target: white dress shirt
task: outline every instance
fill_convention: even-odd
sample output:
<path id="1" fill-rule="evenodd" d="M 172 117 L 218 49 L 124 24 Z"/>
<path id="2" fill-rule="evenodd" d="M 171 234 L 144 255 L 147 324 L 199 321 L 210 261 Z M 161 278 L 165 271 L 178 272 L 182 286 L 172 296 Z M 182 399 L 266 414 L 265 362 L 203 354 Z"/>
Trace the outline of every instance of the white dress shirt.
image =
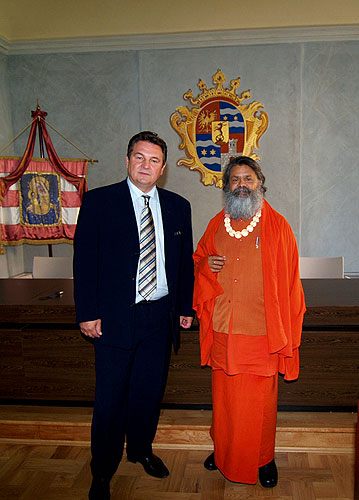
<path id="1" fill-rule="evenodd" d="M 151 298 L 151 300 L 157 300 L 168 294 L 168 289 L 165 268 L 164 235 L 161 209 L 158 192 L 155 185 L 148 193 L 144 193 L 132 183 L 127 176 L 127 180 L 135 213 L 139 236 L 140 236 L 140 229 L 141 213 L 144 206 L 144 195 L 149 196 L 149 205 L 151 209 L 155 229 L 156 249 L 156 273 L 157 287 L 155 292 Z M 139 265 L 138 264 L 136 280 L 136 297 L 135 302 L 137 303 L 145 299 L 138 292 Z"/>

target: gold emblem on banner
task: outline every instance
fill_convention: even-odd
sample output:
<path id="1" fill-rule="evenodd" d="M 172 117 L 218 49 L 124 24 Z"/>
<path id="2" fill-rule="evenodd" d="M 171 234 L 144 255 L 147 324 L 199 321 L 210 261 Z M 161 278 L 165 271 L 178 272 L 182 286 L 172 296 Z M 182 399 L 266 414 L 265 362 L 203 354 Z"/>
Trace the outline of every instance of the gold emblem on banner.
<path id="1" fill-rule="evenodd" d="M 170 118 L 171 124 L 182 140 L 178 148 L 186 151 L 187 157 L 179 160 L 177 164 L 201 172 L 201 180 L 206 185 L 213 184 L 217 187 L 222 187 L 223 170 L 230 159 L 235 156 L 246 155 L 260 161 L 260 157 L 253 150 L 258 147 L 258 141 L 268 127 L 268 115 L 262 110 L 263 104 L 257 101 L 247 104 L 242 104 L 243 101 L 251 98 L 250 90 L 243 91 L 239 96 L 235 93 L 240 85 L 240 78 L 230 81 L 230 88 L 224 88 L 226 77 L 219 69 L 213 76 L 214 87 L 209 90 L 203 81 L 199 80 L 198 86 L 201 92 L 195 99 L 191 90 L 185 93 L 183 98 L 190 101 L 192 108 L 185 106 L 179 106 Z"/>

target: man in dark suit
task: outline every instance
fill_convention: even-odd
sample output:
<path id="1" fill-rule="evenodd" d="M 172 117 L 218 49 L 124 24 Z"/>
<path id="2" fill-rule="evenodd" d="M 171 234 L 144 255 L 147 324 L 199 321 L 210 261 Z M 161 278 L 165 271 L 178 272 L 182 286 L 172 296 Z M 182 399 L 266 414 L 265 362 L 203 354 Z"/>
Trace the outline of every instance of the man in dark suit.
<path id="1" fill-rule="evenodd" d="M 177 194 L 155 187 L 166 166 L 167 144 L 154 133 L 145 131 L 135 135 L 129 142 L 126 162 L 128 178 L 122 182 L 90 191 L 85 194 L 79 216 L 74 243 L 74 288 L 77 318 L 82 333 L 94 343 L 96 374 L 95 404 L 92 425 L 92 455 L 91 468 L 93 477 L 89 499 L 110 499 L 110 481 L 122 457 L 125 435 L 127 457 L 130 462 L 140 462 L 148 474 L 162 478 L 170 474 L 161 459 L 152 453 L 152 444 L 156 431 L 168 370 L 172 342 L 176 352 L 179 346 L 179 327 L 190 328 L 193 317 L 192 304 L 193 278 L 191 210 L 189 202 Z"/>

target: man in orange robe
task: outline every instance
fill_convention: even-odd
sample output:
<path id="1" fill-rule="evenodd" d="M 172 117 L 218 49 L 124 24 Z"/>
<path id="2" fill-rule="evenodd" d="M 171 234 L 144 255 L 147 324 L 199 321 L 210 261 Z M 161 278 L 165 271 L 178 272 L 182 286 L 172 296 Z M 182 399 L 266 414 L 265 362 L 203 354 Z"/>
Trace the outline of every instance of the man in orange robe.
<path id="1" fill-rule="evenodd" d="M 296 241 L 288 222 L 265 201 L 265 179 L 258 163 L 249 157 L 241 156 L 230 161 L 223 175 L 224 191 L 226 195 L 226 207 L 211 220 L 194 254 L 195 272 L 194 308 L 200 323 L 201 363 L 212 367 L 212 390 L 213 412 L 211 435 L 214 442 L 214 452 L 205 461 L 204 466 L 210 470 L 219 469 L 226 478 L 236 482 L 256 484 L 258 476 L 263 487 L 273 487 L 277 484 L 278 474 L 274 459 L 274 452 L 277 410 L 278 372 L 284 374 L 285 380 L 295 380 L 299 373 L 299 348 L 305 307 L 304 296 L 299 275 L 299 262 Z"/>

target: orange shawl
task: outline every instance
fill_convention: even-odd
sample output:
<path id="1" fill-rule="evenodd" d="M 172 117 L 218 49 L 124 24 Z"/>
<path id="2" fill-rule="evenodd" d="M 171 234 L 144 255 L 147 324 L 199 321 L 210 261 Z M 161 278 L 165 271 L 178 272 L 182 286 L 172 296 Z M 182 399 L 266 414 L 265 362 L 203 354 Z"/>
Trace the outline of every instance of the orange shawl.
<path id="1" fill-rule="evenodd" d="M 293 233 L 287 221 L 264 200 L 262 212 L 261 245 L 263 272 L 263 281 L 266 323 L 269 349 L 269 353 L 279 353 L 279 372 L 284 374 L 286 380 L 295 380 L 299 374 L 299 354 L 298 349 L 300 344 L 303 318 L 305 311 L 304 295 L 299 274 L 299 261 L 296 241 Z M 219 225 L 223 220 L 223 210 L 211 220 L 194 253 L 195 269 L 194 306 L 200 325 L 201 364 L 205 366 L 208 362 L 213 341 L 212 317 L 215 297 L 223 293 L 223 289 L 217 280 L 217 275 L 211 271 L 208 265 L 208 255 L 216 255 L 215 240 L 215 234 Z"/>

